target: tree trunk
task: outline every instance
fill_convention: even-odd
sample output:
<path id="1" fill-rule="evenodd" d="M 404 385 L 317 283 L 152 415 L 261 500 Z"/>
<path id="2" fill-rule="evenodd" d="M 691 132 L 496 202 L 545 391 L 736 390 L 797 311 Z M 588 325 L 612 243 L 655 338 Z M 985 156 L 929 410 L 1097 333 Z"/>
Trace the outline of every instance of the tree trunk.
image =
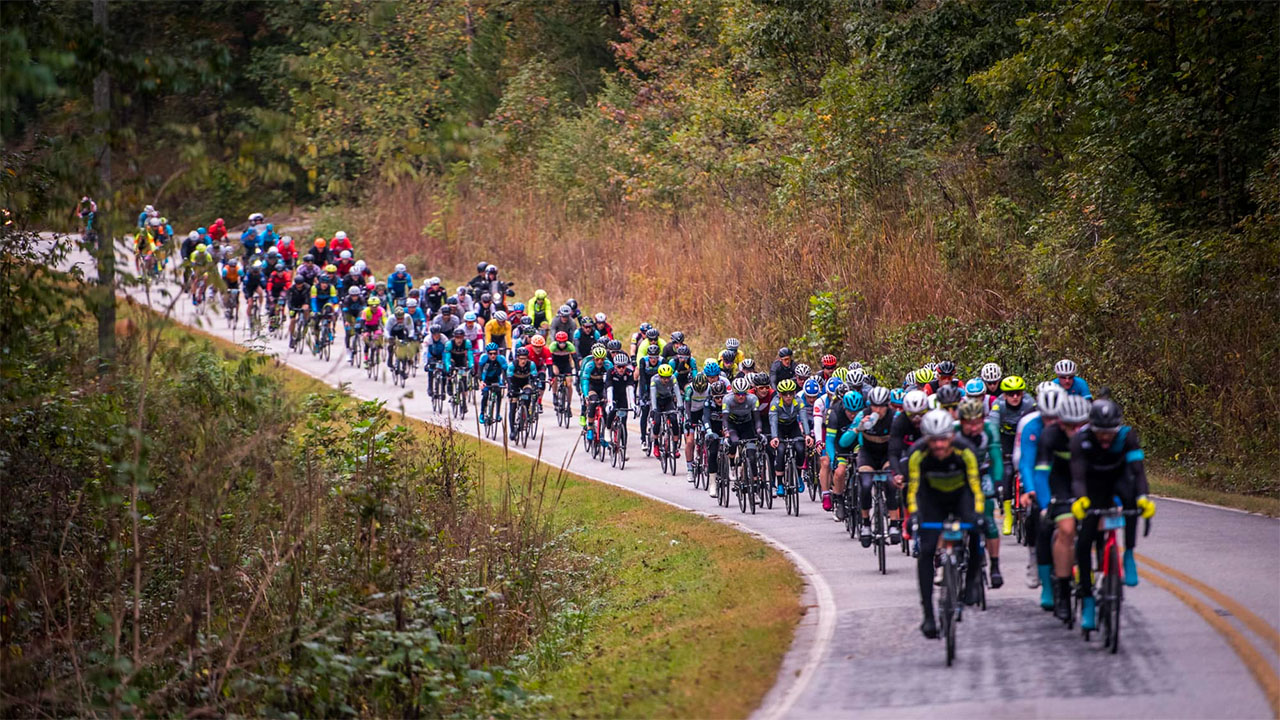
<path id="1" fill-rule="evenodd" d="M 114 239 L 107 221 L 102 220 L 110 212 L 103 212 L 99 219 L 97 233 L 98 241 L 93 249 L 96 255 L 98 273 L 97 306 L 99 361 L 99 374 L 105 376 L 114 361 L 116 352 L 115 333 L 116 308 L 114 291 L 115 271 Z M 97 133 L 101 144 L 98 157 L 99 185 L 98 196 L 103 199 L 104 211 L 111 205 L 110 103 L 110 75 L 104 66 L 94 80 L 93 94 Z M 92 0 L 93 23 L 105 44 L 108 34 L 107 0 Z"/>

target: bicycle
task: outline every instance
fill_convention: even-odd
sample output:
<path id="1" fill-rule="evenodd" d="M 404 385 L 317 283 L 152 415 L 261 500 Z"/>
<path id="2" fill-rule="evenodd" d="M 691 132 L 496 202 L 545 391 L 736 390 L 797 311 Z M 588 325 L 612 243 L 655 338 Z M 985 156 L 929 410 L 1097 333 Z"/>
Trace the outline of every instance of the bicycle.
<path id="1" fill-rule="evenodd" d="M 1098 517 L 1098 529 L 1102 534 L 1103 547 L 1097 581 L 1095 586 L 1097 630 L 1082 629 L 1084 640 L 1088 642 L 1093 632 L 1102 632 L 1103 647 L 1113 654 L 1118 653 L 1120 641 L 1121 613 L 1123 602 L 1123 566 L 1120 559 L 1120 548 L 1116 533 L 1124 529 L 1127 517 L 1138 517 L 1141 513 L 1141 509 L 1126 510 L 1119 507 L 1090 509 L 1086 515 Z M 1149 534 L 1151 521 L 1147 518 L 1144 529 L 1144 537 Z M 1082 603 L 1082 599 L 1077 597 L 1077 603 Z"/>
<path id="2" fill-rule="evenodd" d="M 469 377 L 467 371 L 452 367 L 448 381 L 451 410 L 451 414 L 458 419 L 464 419 L 467 411 L 469 393 L 468 384 Z"/>
<path id="3" fill-rule="evenodd" d="M 376 330 L 368 334 L 364 342 L 365 346 L 365 367 L 368 379 L 383 379 L 381 371 L 381 356 L 384 342 L 380 330 Z"/>
<path id="4" fill-rule="evenodd" d="M 285 299 L 282 295 L 274 299 L 269 319 L 269 333 L 276 339 L 283 339 L 285 330 Z"/>
<path id="5" fill-rule="evenodd" d="M 678 454 L 673 426 L 679 423 L 676 411 L 671 410 L 660 413 L 657 419 L 658 427 L 655 443 L 663 473 L 677 474 Z"/>
<path id="6" fill-rule="evenodd" d="M 500 417 L 502 402 L 502 394 L 505 384 L 488 385 L 482 414 L 483 418 L 483 426 L 485 437 L 491 439 L 496 439 L 498 426 L 500 422 Z"/>
<path id="7" fill-rule="evenodd" d="M 250 334 L 254 336 L 258 335 L 261 331 L 261 312 L 260 308 L 261 300 L 259 295 L 256 292 L 248 297 L 246 312 Z"/>
<path id="8" fill-rule="evenodd" d="M 532 387 L 526 386 L 521 389 L 519 397 L 510 407 L 510 437 L 523 447 L 527 447 L 530 438 L 532 426 L 536 423 L 536 418 L 531 411 Z"/>
<path id="9" fill-rule="evenodd" d="M 612 466 L 620 470 L 624 469 L 627 459 L 626 449 L 628 431 L 626 422 L 631 410 L 627 408 L 615 408 L 610 426 L 609 446 Z"/>
<path id="10" fill-rule="evenodd" d="M 591 457 L 601 462 L 604 462 L 604 451 L 606 443 L 603 439 L 602 434 L 604 428 L 603 417 L 603 401 L 593 394 L 587 397 L 585 412 L 588 422 L 583 428 L 584 447 Z"/>
<path id="11" fill-rule="evenodd" d="M 437 360 L 430 360 L 426 367 L 428 392 L 431 400 L 433 411 L 437 413 L 443 413 L 445 400 L 450 386 L 450 379 L 444 376 L 442 362 Z"/>
<path id="12" fill-rule="evenodd" d="M 402 388 L 406 387 L 410 371 L 417 353 L 415 341 L 399 342 L 393 340 L 389 350 L 392 360 L 392 373 L 393 385 L 397 384 Z"/>
<path id="13" fill-rule="evenodd" d="M 570 427 L 572 420 L 572 410 L 569 405 L 571 394 L 571 388 L 570 384 L 574 375 L 569 373 L 557 375 L 553 381 L 553 404 L 557 418 L 557 424 L 566 428 Z"/>
<path id="14" fill-rule="evenodd" d="M 304 350 L 306 332 L 309 325 L 309 320 L 305 311 L 301 310 L 291 310 L 291 321 L 290 348 L 295 352 L 300 353 Z"/>
<path id="15" fill-rule="evenodd" d="M 942 523 L 920 523 L 918 528 L 940 530 L 942 543 L 939 557 L 943 570 L 943 580 L 940 600 L 939 631 L 945 640 L 946 663 L 948 667 L 952 666 L 956 652 L 956 625 L 963 619 L 962 585 L 967 567 L 967 534 L 974 529 L 973 524 L 961 522 L 950 514 Z"/>
<path id="16" fill-rule="evenodd" d="M 781 463 L 783 468 L 782 483 L 784 491 L 784 503 L 788 515 L 799 516 L 801 495 L 799 489 L 800 468 L 797 463 L 798 455 L 795 446 L 791 441 L 780 445 L 783 451 Z"/>
<path id="17" fill-rule="evenodd" d="M 314 356 L 329 360 L 331 356 L 331 350 L 333 335 L 333 321 L 332 312 L 326 307 L 315 320 L 312 327 L 313 333 L 312 352 Z"/>
<path id="18" fill-rule="evenodd" d="M 690 420 L 689 427 L 694 436 L 693 451 L 690 460 L 694 490 L 709 490 L 709 469 L 707 453 L 706 433 L 701 423 Z"/>
<path id="19" fill-rule="evenodd" d="M 803 469 L 803 473 L 809 496 L 811 502 L 818 502 L 818 498 L 819 482 L 818 473 L 820 453 L 818 445 L 816 442 L 813 446 L 807 449 L 807 461 Z"/>
<path id="20" fill-rule="evenodd" d="M 228 289 L 224 298 L 224 315 L 228 322 L 229 329 L 235 331 L 239 316 L 239 288 L 233 287 Z"/>
<path id="21" fill-rule="evenodd" d="M 740 512 L 755 514 L 757 506 L 757 495 L 763 482 L 758 463 L 759 442 L 755 438 L 740 442 L 739 455 L 735 469 L 735 491 L 738 497 Z"/>
<path id="22" fill-rule="evenodd" d="M 889 520 L 887 508 L 886 491 L 886 485 L 889 481 L 891 474 L 887 471 L 858 471 L 857 476 L 859 484 L 866 478 L 870 480 L 871 486 L 872 506 L 870 516 L 872 531 L 872 547 L 877 557 L 879 571 L 882 575 L 887 574 L 886 563 L 887 547 L 890 543 L 889 538 Z"/>

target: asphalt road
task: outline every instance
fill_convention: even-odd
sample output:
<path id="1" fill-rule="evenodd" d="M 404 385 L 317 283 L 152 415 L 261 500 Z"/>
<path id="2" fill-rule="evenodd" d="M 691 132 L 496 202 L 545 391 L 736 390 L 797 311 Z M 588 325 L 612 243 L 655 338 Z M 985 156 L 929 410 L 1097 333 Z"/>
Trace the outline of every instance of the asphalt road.
<path id="1" fill-rule="evenodd" d="M 786 551 L 807 579 L 806 613 L 777 680 L 756 715 L 761 718 L 916 717 L 1215 717 L 1250 718 L 1277 717 L 1280 687 L 1280 520 L 1162 498 L 1150 537 L 1139 540 L 1138 557 L 1160 563 L 1140 562 L 1141 585 L 1127 590 L 1121 653 L 1107 655 L 1096 638 L 1089 644 L 1038 608 L 1038 593 L 1023 584 L 1025 549 L 1009 546 L 1004 553 L 1005 588 L 989 592 L 989 610 L 967 612 L 958 632 L 958 657 L 953 667 L 945 667 L 943 643 L 922 638 L 913 560 L 894 549 L 888 558 L 888 575 L 878 574 L 873 555 L 843 533 L 843 527 L 805 497 L 800 517 L 787 517 L 780 504 L 751 516 L 720 508 L 705 492 L 693 490 L 683 476 L 661 475 L 656 459 L 640 457 L 635 433 L 631 463 L 621 472 L 574 451 L 578 430 L 557 428 L 550 412 L 544 416 L 541 453 L 553 465 L 567 457 L 570 471 L 739 526 Z M 196 315 L 186 298 L 175 305 L 174 318 L 217 336 L 248 344 L 333 385 L 345 384 L 357 396 L 382 399 L 411 416 L 442 425 L 450 420 L 431 411 L 422 374 L 410 381 L 411 399 L 388 381 L 370 380 L 362 369 L 288 352 L 285 341 L 246 337 L 243 329 L 233 332 L 221 317 Z M 150 303 L 163 309 L 168 303 L 162 286 L 151 290 Z M 471 415 L 455 429 L 475 435 L 475 419 Z"/>

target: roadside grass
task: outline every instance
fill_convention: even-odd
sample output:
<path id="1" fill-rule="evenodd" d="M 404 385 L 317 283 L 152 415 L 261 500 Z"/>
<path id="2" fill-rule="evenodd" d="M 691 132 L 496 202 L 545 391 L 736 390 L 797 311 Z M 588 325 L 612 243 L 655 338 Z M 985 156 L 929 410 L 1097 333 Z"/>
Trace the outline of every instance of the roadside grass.
<path id="1" fill-rule="evenodd" d="M 525 683 L 529 690 L 548 696 L 538 713 L 556 717 L 747 717 L 774 683 L 803 611 L 799 604 L 803 583 L 796 570 L 779 551 L 749 535 L 712 520 L 617 488 L 592 481 L 475 439 L 472 448 L 486 471 L 487 494 L 498 503 L 510 484 L 541 483 L 560 487 L 552 512 L 556 526 L 569 529 L 577 550 L 595 559 L 593 592 L 579 620 L 566 623 L 565 637 L 542 638 L 529 651 L 535 657 L 525 665 Z M 320 380 L 278 363 L 268 370 L 281 379 L 292 395 L 333 390 Z M 172 323 L 165 332 L 205 339 L 230 357 L 239 357 L 244 348 L 198 330 Z M 402 420 L 420 433 L 444 432 L 438 426 L 406 417 Z M 125 311 L 138 318 L 143 311 L 135 308 Z"/>
<path id="2" fill-rule="evenodd" d="M 1154 467 L 1148 467 L 1148 475 L 1150 490 L 1152 494 L 1234 508 L 1271 517 L 1280 517 L 1280 498 L 1263 495 L 1254 495 L 1226 492 L 1197 486 L 1183 477 L 1179 473 L 1157 463 Z"/>

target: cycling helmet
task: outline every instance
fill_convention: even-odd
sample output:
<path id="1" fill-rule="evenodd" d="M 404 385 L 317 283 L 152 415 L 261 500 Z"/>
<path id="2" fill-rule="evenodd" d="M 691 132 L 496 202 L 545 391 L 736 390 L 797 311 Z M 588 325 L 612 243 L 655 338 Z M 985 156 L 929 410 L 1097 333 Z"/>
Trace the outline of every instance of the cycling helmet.
<path id="1" fill-rule="evenodd" d="M 999 365 L 993 362 L 989 362 L 982 366 L 980 373 L 980 377 L 982 381 L 991 383 L 998 382 L 1002 379 L 1003 373 Z"/>
<path id="2" fill-rule="evenodd" d="M 1100 399 L 1093 402 L 1089 414 L 1089 423 L 1094 430 L 1114 430 L 1120 427 L 1122 420 L 1122 412 L 1120 406 L 1111 399 Z"/>
<path id="3" fill-rule="evenodd" d="M 741 344 L 740 340 L 734 337 L 731 337 L 726 340 L 725 345 L 726 349 L 737 351 L 740 348 Z"/>
<path id="4" fill-rule="evenodd" d="M 1001 392 L 1021 392 L 1026 390 L 1026 384 L 1024 378 L 1014 375 L 1003 378 L 1000 384 L 1000 388 Z"/>
<path id="5" fill-rule="evenodd" d="M 1066 359 L 1061 359 L 1054 366 L 1054 371 L 1057 376 L 1074 376 L 1077 371 L 1077 366 L 1072 360 Z"/>
<path id="6" fill-rule="evenodd" d="M 661 351 L 657 345 L 650 345 L 647 349 L 646 354 L 650 357 L 655 358 L 659 356 Z"/>
<path id="7" fill-rule="evenodd" d="M 721 359 L 725 365 L 730 366 L 733 364 L 736 358 L 736 352 L 727 349 L 722 351 L 720 355 Z"/>
<path id="8" fill-rule="evenodd" d="M 894 388 L 890 393 L 890 404 L 899 406 L 903 405 L 906 392 L 903 388 Z"/>
<path id="9" fill-rule="evenodd" d="M 641 334 L 645 334 L 650 327 L 653 327 L 650 323 L 646 321 L 642 321 L 639 326 L 639 330 Z"/>
<path id="10" fill-rule="evenodd" d="M 516 359 L 527 359 L 529 356 L 529 349 L 523 346 L 516 349 L 515 353 Z"/>
<path id="11" fill-rule="evenodd" d="M 607 346 L 603 342 L 597 341 L 592 344 L 591 349 L 593 353 L 597 350 L 607 350 Z"/>
<path id="12" fill-rule="evenodd" d="M 558 315 L 565 317 L 569 317 L 572 313 L 572 309 L 567 305 L 562 305 L 558 310 Z"/>
<path id="13" fill-rule="evenodd" d="M 778 358 L 791 357 L 793 354 L 792 350 L 788 347 L 784 346 L 777 351 Z"/>
<path id="14" fill-rule="evenodd" d="M 923 366 L 932 371 L 936 374 L 938 367 L 938 363 L 930 361 L 932 362 L 928 362 Z"/>
<path id="15" fill-rule="evenodd" d="M 865 401 L 861 393 L 855 390 L 849 390 L 842 396 L 842 404 L 844 409 L 849 412 L 855 413 L 861 410 L 865 407 Z"/>
<path id="16" fill-rule="evenodd" d="M 436 335 L 437 334 L 441 334 L 443 331 L 443 327 L 439 324 L 432 324 L 429 329 L 430 334 Z"/>
<path id="17" fill-rule="evenodd" d="M 986 413 L 985 403 L 980 397 L 972 396 L 964 399 L 958 406 L 958 414 L 960 419 L 965 420 L 979 419 L 984 417 Z"/>
<path id="18" fill-rule="evenodd" d="M 442 280 L 438 276 L 434 276 L 429 278 L 427 282 L 428 286 L 437 286 L 441 284 Z"/>
<path id="19" fill-rule="evenodd" d="M 235 257 L 231 257 L 226 259 L 225 263 L 229 265 L 235 266 L 239 264 L 239 259 Z"/>
<path id="20" fill-rule="evenodd" d="M 536 289 L 534 296 L 537 300 L 544 300 L 547 298 L 548 294 L 544 289 Z"/>
<path id="21" fill-rule="evenodd" d="M 325 272 L 332 274 L 337 273 L 337 269 L 336 265 L 332 264 L 328 264 L 323 268 Z"/>
<path id="22" fill-rule="evenodd" d="M 755 363 L 753 358 L 745 358 L 741 363 L 739 367 L 743 372 L 750 374 L 755 368 Z"/>
<path id="23" fill-rule="evenodd" d="M 405 309 L 402 307 L 397 307 L 393 310 L 393 314 L 398 318 L 402 318 L 405 314 Z"/>
<path id="24" fill-rule="evenodd" d="M 578 302 L 573 298 L 569 298 L 566 303 L 571 309 L 576 310 L 578 307 Z"/>
<path id="25" fill-rule="evenodd" d="M 338 255 L 342 259 L 352 259 L 352 252 L 349 250 L 344 250 Z M 402 267 L 401 265 L 396 267 Z"/>
<path id="26" fill-rule="evenodd" d="M 348 291 L 348 295 L 354 297 L 361 295 L 361 289 L 357 286 L 351 286 Z"/>
<path id="27" fill-rule="evenodd" d="M 323 249 L 327 246 L 327 241 L 322 238 L 317 238 L 314 242 L 314 246 L 318 249 Z"/>
<path id="28" fill-rule="evenodd" d="M 593 316 L 587 315 L 582 317 L 580 321 L 580 325 L 584 327 L 587 326 L 593 326 L 595 323 Z"/>
<path id="29" fill-rule="evenodd" d="M 286 267 L 283 261 L 277 261 L 274 268 L 277 271 L 285 271 Z"/>
<path id="30" fill-rule="evenodd" d="M 487 292 L 481 294 L 480 299 L 481 302 L 488 302 L 492 301 L 492 295 Z"/>
<path id="31" fill-rule="evenodd" d="M 972 378 L 965 383 L 964 391 L 969 396 L 976 397 L 984 395 L 987 387 L 981 378 Z"/>
<path id="32" fill-rule="evenodd" d="M 835 370 L 832 377 L 838 378 L 843 382 L 847 384 L 850 380 L 850 376 L 847 368 L 840 367 Z"/>
<path id="33" fill-rule="evenodd" d="M 709 378 L 715 378 L 719 377 L 721 373 L 721 369 L 718 363 L 711 361 L 713 362 L 708 362 L 704 365 L 703 374 L 704 375 Z"/>
<path id="34" fill-rule="evenodd" d="M 613 355 L 613 361 L 616 367 L 627 367 L 630 363 L 630 357 L 626 353 L 620 352 Z"/>
<path id="35" fill-rule="evenodd" d="M 369 307 L 375 307 L 380 306 L 381 302 L 380 298 L 375 295 L 369 298 L 367 302 Z"/>
<path id="36" fill-rule="evenodd" d="M 483 274 L 488 266 L 488 262 L 482 261 L 477 264 L 476 269 L 478 273 Z"/>
<path id="37" fill-rule="evenodd" d="M 794 369 L 796 377 L 802 380 L 808 378 L 812 373 L 810 366 L 803 363 L 798 363 Z"/>
<path id="38" fill-rule="evenodd" d="M 867 377 L 865 372 L 861 368 L 849 370 L 849 383 L 856 386 L 860 386 L 865 382 Z"/>
<path id="39" fill-rule="evenodd" d="M 465 331 L 462 327 L 458 327 L 453 330 L 452 334 L 454 337 L 461 338 L 465 337 Z"/>
<path id="40" fill-rule="evenodd" d="M 441 307 L 440 311 L 442 315 L 452 315 L 456 308 L 456 304 L 451 304 L 447 303 Z"/>
<path id="41" fill-rule="evenodd" d="M 692 383 L 694 389 L 700 392 L 707 390 L 709 383 L 708 378 L 702 374 L 698 374 L 693 378 Z"/>
<path id="42" fill-rule="evenodd" d="M 469 322 L 475 322 L 478 317 L 474 311 L 470 311 L 464 314 L 464 321 Z"/>
<path id="43" fill-rule="evenodd" d="M 490 264 L 485 267 L 486 274 L 495 273 L 499 272 L 497 266 Z"/>
<path id="44" fill-rule="evenodd" d="M 672 342 L 679 343 L 683 343 L 685 340 L 685 336 L 683 332 L 679 331 L 673 331 L 670 336 Z"/>
<path id="45" fill-rule="evenodd" d="M 615 353 L 621 351 L 622 348 L 622 344 L 619 340 L 614 339 L 607 341 L 606 346 L 610 353 Z"/>
<path id="46" fill-rule="evenodd" d="M 657 329 L 651 326 L 645 333 L 646 338 L 652 342 L 659 339 L 659 333 Z"/>
<path id="47" fill-rule="evenodd" d="M 823 368 L 836 368 L 838 361 L 835 355 L 827 354 L 821 357 L 821 364 Z"/>
<path id="48" fill-rule="evenodd" d="M 507 322 L 508 318 L 507 314 L 502 311 L 496 311 L 493 316 L 493 320 L 501 324 Z"/>
<path id="49" fill-rule="evenodd" d="M 933 370 L 927 367 L 923 367 L 914 372 L 914 379 L 917 384 L 922 385 L 928 384 L 934 380 L 936 376 Z"/>
<path id="50" fill-rule="evenodd" d="M 761 372 L 751 374 L 750 378 L 753 386 L 758 388 L 769 386 L 770 382 L 768 374 Z"/>
<path id="51" fill-rule="evenodd" d="M 953 361 L 945 360 L 938 364 L 937 371 L 938 375 L 953 376 L 956 372 L 956 365 Z"/>
<path id="52" fill-rule="evenodd" d="M 594 315 L 596 323 L 605 323 L 607 319 L 607 315 L 603 312 L 599 312 Z"/>
<path id="53" fill-rule="evenodd" d="M 949 385 L 939 388 L 935 396 L 941 406 L 949 408 L 957 405 L 962 401 L 964 396 L 962 391 L 957 387 L 953 385 Z"/>
<path id="54" fill-rule="evenodd" d="M 851 373 L 856 370 L 865 369 L 862 363 L 858 361 L 851 361 L 846 367 Z"/>
<path id="55" fill-rule="evenodd" d="M 195 250 L 197 252 L 204 252 L 207 250 L 207 246 L 202 243 L 197 243 Z"/>
<path id="56" fill-rule="evenodd" d="M 682 346 L 676 350 L 676 355 L 680 357 L 684 357 L 686 358 L 691 357 L 691 349 L 687 346 Z"/>
<path id="57" fill-rule="evenodd" d="M 929 397 L 922 391 L 916 389 L 906 393 L 903 403 L 903 407 L 905 412 L 912 415 L 922 413 L 928 409 Z"/>
<path id="58" fill-rule="evenodd" d="M 939 438 L 950 437 L 954 435 L 954 422 L 950 413 L 944 410 L 936 409 L 926 413 L 921 423 L 920 428 L 922 435 L 928 438 Z"/>
<path id="59" fill-rule="evenodd" d="M 658 368 L 657 373 L 658 376 L 666 378 L 672 377 L 675 373 L 674 368 L 668 364 L 663 364 Z"/>
<path id="60" fill-rule="evenodd" d="M 367 268 L 366 262 L 362 260 L 358 260 L 353 264 L 353 269 L 358 273 L 363 273 Z"/>
<path id="61" fill-rule="evenodd" d="M 1036 404 L 1042 416 L 1053 418 L 1059 416 L 1063 397 L 1067 394 L 1057 386 L 1052 384 L 1052 387 L 1042 390 L 1038 393 Z"/>
<path id="62" fill-rule="evenodd" d="M 532 327 L 533 323 L 533 318 L 527 315 L 523 315 L 520 319 L 520 325 L 523 327 Z"/>
<path id="63" fill-rule="evenodd" d="M 881 387 L 875 387 L 870 390 L 867 395 L 867 403 L 872 406 L 884 406 L 888 404 L 890 400 L 890 392 L 887 388 Z"/>
<path id="64" fill-rule="evenodd" d="M 827 382 L 825 388 L 827 393 L 833 396 L 843 395 L 845 388 L 845 383 L 839 377 L 832 377 Z"/>
<path id="65" fill-rule="evenodd" d="M 530 341 L 531 345 L 536 348 L 544 347 L 546 342 L 544 337 L 540 335 L 535 334 Z"/>
<path id="66" fill-rule="evenodd" d="M 498 344 L 494 342 L 489 342 L 491 343 L 486 344 L 485 349 L 486 352 L 496 352 L 500 349 Z"/>
<path id="67" fill-rule="evenodd" d="M 810 377 L 804 384 L 804 395 L 811 397 L 816 397 L 822 394 L 823 390 L 823 386 L 820 380 L 815 377 Z"/>
<path id="68" fill-rule="evenodd" d="M 513 310 L 516 312 L 523 313 L 526 309 L 524 303 L 515 303 L 513 306 Z"/>
<path id="69" fill-rule="evenodd" d="M 188 239 L 194 240 L 200 238 L 200 233 L 194 230 L 189 232 Z"/>
<path id="70" fill-rule="evenodd" d="M 344 240 L 348 238 L 348 234 L 344 231 L 340 230 L 335 233 L 334 238 L 338 240 Z"/>
<path id="71" fill-rule="evenodd" d="M 563 331 L 558 331 L 555 336 L 555 340 L 558 342 L 563 343 L 568 341 L 568 336 L 567 332 Z"/>
<path id="72" fill-rule="evenodd" d="M 736 394 L 744 394 L 748 392 L 751 386 L 750 382 L 744 376 L 736 379 L 732 382 L 732 388 Z"/>
<path id="73" fill-rule="evenodd" d="M 1058 412 L 1059 419 L 1064 423 L 1073 424 L 1083 423 L 1087 421 L 1090 413 L 1090 402 L 1081 396 L 1065 394 L 1060 401 Z"/>
<path id="74" fill-rule="evenodd" d="M 796 382 L 792 379 L 785 379 L 778 383 L 777 390 L 780 393 L 795 393 L 798 389 Z"/>
<path id="75" fill-rule="evenodd" d="M 411 309 L 417 308 L 419 303 L 417 299 L 410 297 L 406 302 L 407 307 Z"/>
<path id="76" fill-rule="evenodd" d="M 303 258 L 303 263 L 311 263 L 315 261 L 314 255 L 310 254 L 306 254 Z"/>

